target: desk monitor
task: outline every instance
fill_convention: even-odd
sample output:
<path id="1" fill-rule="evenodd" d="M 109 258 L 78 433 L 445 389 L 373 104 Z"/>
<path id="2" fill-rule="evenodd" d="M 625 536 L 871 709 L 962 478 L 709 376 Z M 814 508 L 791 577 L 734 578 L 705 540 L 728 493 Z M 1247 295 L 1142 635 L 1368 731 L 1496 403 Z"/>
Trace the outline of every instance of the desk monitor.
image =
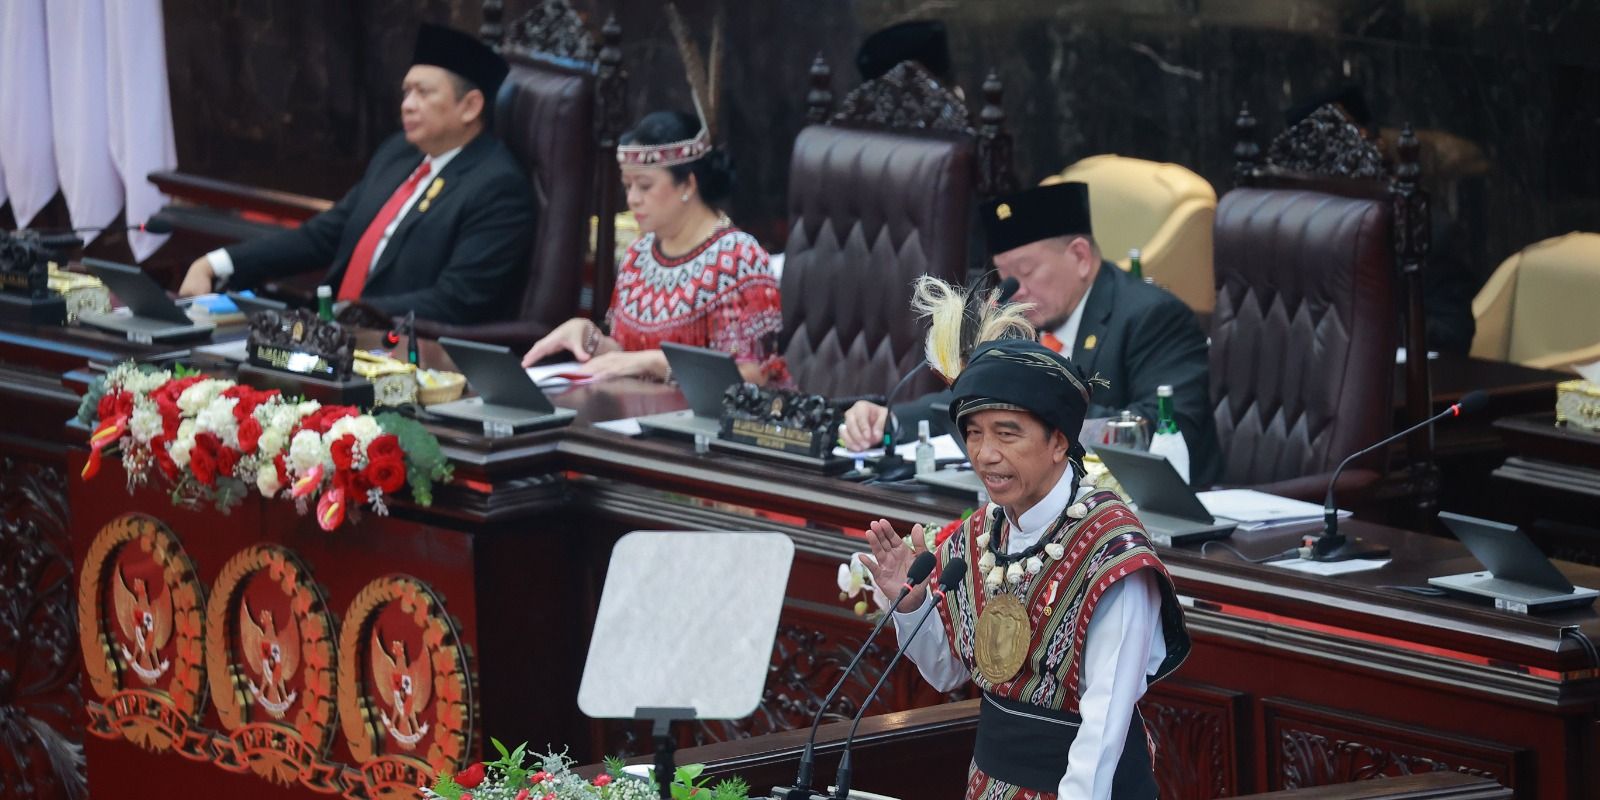
<path id="1" fill-rule="evenodd" d="M 726 352 L 663 341 L 661 347 L 668 361 L 672 374 L 689 405 L 687 410 L 647 416 L 637 419 L 641 429 L 664 434 L 692 437 L 700 434 L 714 439 L 720 434 L 723 396 L 729 386 L 743 382 L 743 378 L 733 357 Z"/>
<path id="2" fill-rule="evenodd" d="M 1536 546 L 1516 526 L 1442 511 L 1438 516 L 1488 571 L 1429 578 L 1429 584 L 1454 593 L 1493 600 L 1498 608 L 1526 613 L 1587 605 L 1600 595 L 1596 590 L 1574 586 Z"/>
<path id="3" fill-rule="evenodd" d="M 441 336 L 439 342 L 478 396 L 428 407 L 430 412 L 442 416 L 484 423 L 487 431 L 492 426 L 520 430 L 549 427 L 570 421 L 576 415 L 571 409 L 557 409 L 522 368 L 519 357 L 508 348 Z"/>
<path id="4" fill-rule="evenodd" d="M 139 268 L 97 259 L 85 259 L 83 263 L 89 272 L 104 282 L 107 287 L 130 311 L 131 315 L 86 312 L 79 315 L 80 323 L 94 327 L 124 333 L 132 340 L 154 341 L 175 339 L 207 334 L 216 328 L 211 323 L 195 323 L 167 294 L 164 289 Z"/>

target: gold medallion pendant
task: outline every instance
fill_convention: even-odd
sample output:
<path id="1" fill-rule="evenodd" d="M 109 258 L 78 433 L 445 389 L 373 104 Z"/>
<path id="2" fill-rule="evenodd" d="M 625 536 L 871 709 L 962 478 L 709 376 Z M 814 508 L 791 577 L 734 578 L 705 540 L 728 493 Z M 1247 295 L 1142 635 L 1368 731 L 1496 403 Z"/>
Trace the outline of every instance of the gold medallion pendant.
<path id="1" fill-rule="evenodd" d="M 988 600 L 978 620 L 975 633 L 975 659 L 980 672 L 984 678 L 994 684 L 1004 683 L 1015 677 L 1022 667 L 1031 644 L 1031 629 L 1024 604 L 1012 594 L 1000 593 Z"/>

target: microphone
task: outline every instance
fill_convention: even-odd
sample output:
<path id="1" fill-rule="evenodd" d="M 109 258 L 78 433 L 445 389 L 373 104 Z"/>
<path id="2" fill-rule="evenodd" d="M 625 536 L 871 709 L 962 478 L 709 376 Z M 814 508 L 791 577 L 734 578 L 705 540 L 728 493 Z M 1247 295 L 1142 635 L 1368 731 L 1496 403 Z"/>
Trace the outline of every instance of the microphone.
<path id="1" fill-rule="evenodd" d="M 851 759 L 850 749 L 857 732 L 858 727 L 873 699 L 887 680 L 906 650 L 902 646 L 885 668 L 863 701 L 854 719 L 848 735 L 845 740 L 836 777 L 835 800 L 847 800 L 850 789 Z M 946 593 L 956 588 L 964 578 L 967 568 L 965 560 L 957 557 L 948 561 L 941 575 L 938 586 L 934 591 L 936 597 L 921 614 L 906 641 L 910 643 L 927 619 L 943 600 Z"/>
<path id="2" fill-rule="evenodd" d="M 1457 417 L 1465 413 L 1479 413 L 1487 406 L 1489 398 L 1483 390 L 1475 390 L 1466 394 L 1457 402 L 1438 414 L 1390 436 L 1345 458 L 1336 468 L 1329 483 L 1325 501 L 1325 522 L 1323 532 L 1315 537 L 1306 537 L 1302 549 L 1303 557 L 1309 560 L 1330 562 L 1364 558 L 1381 558 L 1389 555 L 1389 548 L 1365 544 L 1358 538 L 1349 538 L 1338 532 L 1338 516 L 1335 501 L 1335 488 L 1337 479 L 1344 468 L 1353 461 L 1442 419 Z"/>
<path id="3" fill-rule="evenodd" d="M 822 717 L 879 633 L 900 603 L 910 594 L 914 587 L 924 582 L 937 564 L 937 557 L 931 552 L 924 551 L 917 556 L 908 570 L 907 582 L 902 587 L 887 613 L 883 615 L 821 704 L 814 717 L 807 743 L 802 755 L 795 784 L 792 788 L 775 787 L 773 796 L 788 800 L 813 800 L 811 785 L 814 766 L 814 743 Z"/>
<path id="4" fill-rule="evenodd" d="M 875 466 L 875 482 L 890 482 L 904 480 L 915 474 L 915 464 L 899 456 L 896 450 L 898 442 L 892 416 L 885 426 L 884 453 Z M 903 391 L 913 377 L 917 376 L 927 365 L 925 360 L 905 374 L 885 398 L 885 414 L 892 415 L 895 398 Z M 1020 287 L 1017 277 L 1008 277 L 997 286 L 998 292 L 997 305 L 1005 305 Z"/>
<path id="5" fill-rule="evenodd" d="M 170 222 L 157 216 L 152 218 L 141 224 L 124 226 L 98 226 L 51 230 L 38 230 L 24 229 L 15 231 L 14 235 L 34 235 L 42 246 L 53 249 L 82 247 L 85 243 L 77 234 L 86 233 L 95 233 L 113 230 L 136 231 L 159 235 L 172 233 L 174 229 Z"/>

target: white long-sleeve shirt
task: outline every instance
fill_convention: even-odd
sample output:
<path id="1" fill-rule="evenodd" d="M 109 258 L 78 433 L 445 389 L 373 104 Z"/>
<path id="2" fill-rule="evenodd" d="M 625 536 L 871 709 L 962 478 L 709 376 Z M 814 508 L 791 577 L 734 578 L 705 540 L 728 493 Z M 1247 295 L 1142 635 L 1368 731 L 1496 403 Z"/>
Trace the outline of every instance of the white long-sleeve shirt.
<path id="1" fill-rule="evenodd" d="M 1068 754 L 1068 767 L 1057 788 L 1057 797 L 1109 799 L 1116 767 L 1123 751 L 1135 705 L 1167 654 L 1160 620 L 1161 598 L 1155 577 L 1142 569 L 1112 584 L 1101 597 L 1090 620 L 1081 665 L 1079 711 L 1082 721 Z M 936 619 L 925 623 L 912 642 L 906 642 L 916 619 L 932 600 L 927 594 L 920 609 L 894 614 L 897 637 L 925 679 L 940 691 L 952 691 L 971 677 L 968 671 L 953 655 L 942 625 Z M 1023 551 L 1038 541 L 1071 502 L 1075 502 L 1095 491 L 1089 486 L 1072 498 L 1070 470 L 1042 501 L 1020 515 L 1013 525 L 1004 547 L 1007 554 Z M 889 598 L 879 593 L 879 607 L 887 607 Z"/>

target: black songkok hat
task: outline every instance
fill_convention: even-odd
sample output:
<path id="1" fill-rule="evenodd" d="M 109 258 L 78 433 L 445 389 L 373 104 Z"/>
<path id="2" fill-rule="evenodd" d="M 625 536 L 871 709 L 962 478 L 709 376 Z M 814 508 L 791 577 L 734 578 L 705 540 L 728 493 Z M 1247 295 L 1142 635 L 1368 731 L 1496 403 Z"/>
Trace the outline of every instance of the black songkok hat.
<path id="1" fill-rule="evenodd" d="M 1085 379 L 1068 359 L 1035 341 L 1020 339 L 999 339 L 980 344 L 972 353 L 952 388 L 953 397 L 949 412 L 958 432 L 966 415 L 986 410 L 1021 410 L 1031 413 L 1053 428 L 1062 431 L 1070 441 L 1069 457 L 1080 463 L 1086 451 L 1079 440 L 1091 397 L 1091 380 Z"/>
<path id="2" fill-rule="evenodd" d="M 946 28 L 942 22 L 935 20 L 922 20 L 899 23 L 877 31 L 864 40 L 856 55 L 856 63 L 863 81 L 871 80 L 884 74 L 903 61 L 910 60 L 918 62 L 942 82 L 950 81 L 950 57 Z"/>
<path id="3" fill-rule="evenodd" d="M 1045 239 L 1075 235 L 1092 236 L 1088 185 L 1081 182 L 1062 182 L 1032 188 L 988 201 L 982 205 L 981 212 L 989 254 L 995 255 Z"/>
<path id="4" fill-rule="evenodd" d="M 423 23 L 418 33 L 411 65 L 430 65 L 446 69 L 470 82 L 484 93 L 487 108 L 493 105 L 499 88 L 509 71 L 508 63 L 476 37 L 451 28 Z"/>

